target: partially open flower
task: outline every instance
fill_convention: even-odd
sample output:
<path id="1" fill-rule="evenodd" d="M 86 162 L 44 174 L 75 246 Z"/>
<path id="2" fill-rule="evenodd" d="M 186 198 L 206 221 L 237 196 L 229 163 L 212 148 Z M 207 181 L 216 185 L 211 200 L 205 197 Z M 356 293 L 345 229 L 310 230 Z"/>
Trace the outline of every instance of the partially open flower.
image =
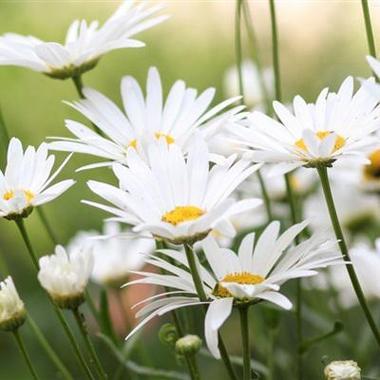
<path id="1" fill-rule="evenodd" d="M 0 330 L 11 331 L 15 330 L 19 327 L 24 323 L 26 317 L 26 313 L 23 302 L 20 298 L 16 289 L 12 279 L 9 275 L 4 281 L 0 283 Z"/>
<path id="2" fill-rule="evenodd" d="M 41 285 L 49 294 L 58 307 L 66 309 L 74 309 L 84 302 L 84 294 L 93 265 L 93 258 L 91 253 L 86 249 L 73 251 L 68 254 L 64 248 L 58 245 L 55 250 L 55 254 L 40 258 L 39 263 L 40 269 L 38 274 L 38 278 Z"/>
<path id="3" fill-rule="evenodd" d="M 361 369 L 355 361 L 349 360 L 344 361 L 334 361 L 325 367 L 324 374 L 326 380 L 361 380 Z"/>

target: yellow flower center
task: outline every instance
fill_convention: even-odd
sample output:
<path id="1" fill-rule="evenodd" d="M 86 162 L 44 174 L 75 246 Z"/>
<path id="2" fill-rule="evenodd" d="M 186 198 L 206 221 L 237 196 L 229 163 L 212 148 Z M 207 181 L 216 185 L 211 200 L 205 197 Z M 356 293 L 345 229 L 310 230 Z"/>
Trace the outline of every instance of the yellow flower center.
<path id="1" fill-rule="evenodd" d="M 8 191 L 3 194 L 3 199 L 7 201 L 13 198 L 14 196 L 14 192 L 12 191 Z"/>
<path id="2" fill-rule="evenodd" d="M 169 223 L 175 226 L 180 223 L 195 220 L 202 216 L 204 213 L 204 211 L 198 207 L 189 205 L 190 206 L 177 206 L 171 211 L 167 212 L 163 215 L 161 220 L 165 222 Z"/>
<path id="3" fill-rule="evenodd" d="M 248 272 L 241 272 L 239 273 L 234 273 L 228 274 L 214 287 L 213 293 L 215 296 L 224 298 L 227 297 L 232 297 L 232 294 L 220 283 L 236 283 L 242 285 L 254 285 L 262 283 L 266 279 L 259 275 Z"/>
<path id="4" fill-rule="evenodd" d="M 337 135 L 335 143 L 333 152 L 334 152 L 341 148 L 345 145 L 345 138 L 339 135 Z M 308 151 L 308 150 L 303 138 L 297 140 L 294 145 L 298 148 L 306 152 Z M 323 140 L 333 132 L 327 131 L 319 131 L 315 133 L 316 137 L 320 140 Z"/>
<path id="5" fill-rule="evenodd" d="M 29 203 L 33 200 L 35 196 L 34 193 L 28 190 L 24 190 L 24 194 L 27 202 Z"/>
<path id="6" fill-rule="evenodd" d="M 127 148 L 131 147 L 132 148 L 137 149 L 137 139 L 134 139 L 132 140 L 128 143 Z"/>
<path id="7" fill-rule="evenodd" d="M 365 165 L 363 169 L 363 173 L 364 179 L 369 180 L 379 180 L 380 178 L 380 149 L 372 152 L 369 156 L 370 163 L 369 165 Z"/>
<path id="8" fill-rule="evenodd" d="M 162 137 L 164 137 L 165 138 L 168 145 L 172 144 L 176 141 L 175 140 L 171 135 L 168 135 L 162 132 L 155 132 L 155 137 L 157 140 L 161 138 Z"/>

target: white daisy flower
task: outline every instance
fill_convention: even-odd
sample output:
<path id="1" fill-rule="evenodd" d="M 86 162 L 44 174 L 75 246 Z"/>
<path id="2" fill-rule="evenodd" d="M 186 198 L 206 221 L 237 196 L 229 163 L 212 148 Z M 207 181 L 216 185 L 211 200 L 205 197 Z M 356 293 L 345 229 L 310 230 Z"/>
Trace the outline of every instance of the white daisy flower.
<path id="1" fill-rule="evenodd" d="M 328 380 L 361 380 L 361 369 L 355 361 L 349 360 L 345 360 L 343 361 L 334 361 L 330 363 L 325 367 L 324 371 L 325 379 Z"/>
<path id="2" fill-rule="evenodd" d="M 49 186 L 64 167 L 69 158 L 69 156 L 51 176 L 51 172 L 54 165 L 55 159 L 55 155 L 48 155 L 48 151 L 47 144 L 43 143 L 39 146 L 37 150 L 32 146 L 28 146 L 24 153 L 21 142 L 16 138 L 12 138 L 9 144 L 7 156 L 7 163 L 5 172 L 0 171 L 0 216 L 9 219 L 28 216 L 34 207 L 52 201 L 63 193 L 76 182 L 72 180 L 66 180 L 59 182 L 55 185 Z"/>
<path id="3" fill-rule="evenodd" d="M 374 81 L 368 81 L 361 80 L 364 86 L 370 94 L 378 100 L 380 99 L 380 85 Z M 367 61 L 376 77 L 380 79 L 380 61 L 377 59 L 371 56 L 367 56 Z"/>
<path id="4" fill-rule="evenodd" d="M 363 86 L 354 94 L 353 89 L 353 77 L 348 77 L 342 84 L 337 94 L 329 92 L 327 88 L 321 92 L 315 103 L 308 104 L 299 96 L 295 97 L 293 103 L 294 115 L 285 106 L 278 102 L 273 103 L 279 122 L 259 112 L 253 112 L 248 117 L 246 125 L 233 129 L 239 141 L 249 148 L 253 148 L 252 155 L 253 160 L 259 162 L 278 163 L 273 169 L 272 175 L 285 173 L 301 166 L 309 167 L 330 166 L 337 160 L 364 163 L 369 163 L 365 156 L 368 151 L 377 141 L 369 135 L 380 127 L 380 107 L 376 98 L 369 94 Z"/>
<path id="5" fill-rule="evenodd" d="M 150 254 L 154 249 L 154 242 L 152 238 L 141 238 L 136 235 L 135 237 L 127 236 L 123 236 L 123 232 L 119 224 L 114 222 L 108 222 L 104 224 L 103 232 L 104 236 L 100 237 L 96 231 L 80 232 L 70 241 L 67 247 L 68 251 L 76 250 L 81 247 L 91 247 L 94 260 L 93 269 L 91 275 L 92 280 L 97 283 L 117 287 L 126 282 L 130 272 L 133 271 L 141 270 L 145 263 L 146 255 Z"/>
<path id="6" fill-rule="evenodd" d="M 41 257 L 39 260 L 39 266 L 38 279 L 41 285 L 48 293 L 58 307 L 74 309 L 84 302 L 84 294 L 93 266 L 93 258 L 89 248 L 79 247 L 81 248 L 68 253 L 63 246 L 57 245 L 54 254 Z"/>
<path id="7" fill-rule="evenodd" d="M 196 138 L 189 148 L 189 152 L 186 159 L 180 148 L 175 144 L 167 145 L 163 139 L 150 145 L 148 149 L 148 163 L 141 158 L 132 147 L 128 150 L 128 168 L 118 164 L 114 164 L 113 169 L 120 182 L 120 187 L 89 180 L 88 185 L 92 191 L 112 204 L 113 207 L 93 202 L 82 201 L 116 215 L 115 220 L 132 225 L 135 232 L 148 232 L 155 236 L 169 241 L 175 244 L 194 242 L 203 239 L 217 224 L 224 223 L 233 229 L 228 220 L 232 215 L 243 212 L 258 206 L 262 201 L 258 199 L 251 199 L 235 202 L 229 197 L 238 185 L 261 166 L 259 165 L 252 166 L 247 160 L 236 160 L 236 155 L 228 157 L 222 165 L 215 164 L 210 170 L 209 161 L 209 155 L 206 143 L 201 138 Z"/>
<path id="8" fill-rule="evenodd" d="M 216 116 L 220 112 L 240 98 L 231 98 L 210 109 L 210 105 L 215 95 L 215 88 L 208 88 L 198 96 L 196 89 L 188 88 L 182 80 L 176 81 L 170 90 L 165 102 L 160 77 L 158 70 L 152 66 L 148 73 L 145 99 L 142 90 L 135 79 L 130 76 L 124 77 L 121 82 L 121 92 L 125 114 L 112 101 L 94 89 L 86 88 L 83 91 L 85 98 L 69 104 L 85 116 L 102 131 L 103 136 L 81 123 L 71 120 L 66 120 L 66 127 L 76 138 L 61 138 L 61 141 L 52 142 L 49 148 L 56 150 L 85 153 L 125 164 L 127 160 L 127 151 L 131 146 L 144 156 L 144 146 L 149 144 L 153 140 L 164 139 L 169 145 L 175 143 L 185 149 L 195 130 L 200 127 L 206 137 L 210 137 L 224 124 L 241 118 L 240 112 L 244 107 L 240 106 Z M 89 165 L 93 167 L 99 165 Z"/>
<path id="9" fill-rule="evenodd" d="M 178 308 L 206 303 L 209 305 L 205 319 L 205 337 L 209 350 L 216 358 L 220 357 L 218 346 L 218 331 L 231 313 L 234 305 L 245 304 L 253 304 L 262 300 L 271 302 L 285 309 L 290 309 L 292 305 L 288 298 L 279 292 L 281 285 L 291 279 L 316 275 L 317 269 L 342 262 L 334 241 L 327 241 L 323 234 L 315 235 L 297 246 L 289 248 L 295 237 L 307 226 L 306 222 L 301 223 L 293 226 L 279 236 L 280 222 L 274 221 L 263 232 L 255 245 L 255 233 L 247 234 L 241 244 L 237 255 L 231 250 L 219 247 L 214 239 L 210 236 L 203 240 L 202 245 L 208 265 L 204 266 L 197 262 L 201 279 L 207 298 L 207 302 L 200 302 L 188 266 L 186 255 L 182 252 L 171 250 L 159 250 L 162 255 L 181 264 L 181 268 L 158 256 L 153 256 L 146 262 L 164 270 L 168 274 L 137 272 L 144 277 L 126 284 L 150 284 L 164 286 L 171 289 L 166 293 L 160 294 L 149 298 L 142 302 L 149 302 L 135 316 L 144 318 L 127 337 L 126 340 L 153 318 Z"/>
<path id="10" fill-rule="evenodd" d="M 132 36 L 165 20 L 168 16 L 153 16 L 163 7 L 158 4 L 149 8 L 145 2 L 136 2 L 132 0 L 125 0 L 108 20 L 100 28 L 97 20 L 88 23 L 84 20 L 75 20 L 69 27 L 64 44 L 53 42 L 45 42 L 33 36 L 25 36 L 13 33 L 8 33 L 0 37 L 0 65 L 12 65 L 24 67 L 43 73 L 53 78 L 64 79 L 78 75 L 93 68 L 104 54 L 116 49 L 132 47 L 143 47 L 144 43 L 131 39 Z"/>
<path id="11" fill-rule="evenodd" d="M 273 98 L 274 82 L 273 69 L 269 67 L 265 68 L 261 74 L 256 64 L 250 60 L 244 60 L 241 65 L 242 73 L 244 95 L 245 101 L 248 106 L 255 106 L 260 108 L 264 108 L 265 96 L 262 86 L 264 85 L 270 100 Z M 231 66 L 226 72 L 224 76 L 224 92 L 229 97 L 240 95 L 239 82 L 239 76 L 237 66 Z M 260 77 L 262 75 L 262 83 Z"/>
<path id="12" fill-rule="evenodd" d="M 21 326 L 24 322 L 26 317 L 26 313 L 23 302 L 20 298 L 13 282 L 12 278 L 9 275 L 5 280 L 0 283 L 0 329 L 7 331 L 14 330 Z"/>
<path id="13" fill-rule="evenodd" d="M 375 249 L 367 242 L 358 244 L 350 249 L 350 259 L 357 275 L 361 286 L 367 300 L 378 301 L 380 298 L 380 284 L 378 280 L 380 273 L 380 239 L 376 239 Z M 328 272 L 314 279 L 311 283 L 311 287 L 328 290 L 333 286 L 337 294 L 340 306 L 346 308 L 350 308 L 358 305 L 358 301 L 347 272 L 346 268 L 342 266 L 330 267 Z"/>

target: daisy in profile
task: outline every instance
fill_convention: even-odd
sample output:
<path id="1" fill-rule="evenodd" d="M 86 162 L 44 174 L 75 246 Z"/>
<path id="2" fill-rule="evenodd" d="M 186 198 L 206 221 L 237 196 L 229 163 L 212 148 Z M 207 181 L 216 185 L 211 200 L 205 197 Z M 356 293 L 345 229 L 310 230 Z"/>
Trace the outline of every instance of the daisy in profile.
<path id="1" fill-rule="evenodd" d="M 97 21 L 88 22 L 76 20 L 69 26 L 64 44 L 53 42 L 45 42 L 33 36 L 25 36 L 13 33 L 8 33 L 0 37 L 0 65 L 12 65 L 25 67 L 58 79 L 64 79 L 77 76 L 93 68 L 104 54 L 116 49 L 145 46 L 142 42 L 130 38 L 133 36 L 165 20 L 168 16 L 154 16 L 163 6 L 157 5 L 150 7 L 144 2 L 136 2 L 132 0 L 125 0 L 114 13 L 101 27 Z"/>
<path id="2" fill-rule="evenodd" d="M 197 262 L 203 288 L 207 298 L 204 302 L 200 302 L 196 292 L 187 262 L 186 254 L 172 250 L 159 250 L 163 257 L 153 256 L 146 261 L 156 267 L 164 269 L 167 274 L 163 274 L 144 272 L 138 272 L 143 278 L 129 282 L 128 286 L 135 284 L 152 284 L 164 286 L 170 289 L 165 293 L 151 297 L 145 300 L 146 304 L 135 316 L 144 318 L 127 337 L 127 339 L 156 316 L 160 316 L 174 309 L 205 303 L 209 305 L 204 324 L 206 341 L 210 351 L 216 358 L 220 357 L 218 346 L 218 331 L 231 314 L 234 306 L 251 305 L 260 301 L 267 301 L 275 304 L 285 309 L 290 309 L 292 304 L 287 297 L 280 293 L 280 286 L 291 279 L 312 276 L 317 274 L 317 269 L 341 262 L 340 256 L 336 251 L 336 242 L 327 240 L 323 234 L 317 234 L 297 246 L 289 247 L 297 235 L 307 226 L 306 222 L 295 225 L 279 236 L 280 223 L 276 221 L 269 224 L 255 243 L 255 233 L 247 234 L 241 244 L 237 254 L 231 250 L 219 247 L 215 240 L 210 235 L 201 243 L 207 262 L 204 266 Z M 181 267 L 171 264 L 169 260 L 174 260 L 179 263 Z"/>
<path id="3" fill-rule="evenodd" d="M 376 141 L 370 134 L 380 127 L 380 107 L 376 98 L 370 94 L 363 86 L 355 93 L 353 87 L 353 77 L 348 77 L 342 84 L 337 93 L 330 92 L 327 88 L 322 91 L 315 102 L 308 104 L 299 96 L 295 97 L 293 103 L 293 112 L 279 102 L 274 102 L 273 106 L 279 121 L 274 120 L 260 112 L 254 112 L 249 115 L 246 124 L 233 130 L 240 143 L 253 150 L 252 155 L 252 160 L 258 162 L 277 163 L 271 174 L 279 174 L 288 172 L 300 166 L 311 167 L 331 167 L 336 161 L 347 162 L 369 163 L 366 155 Z M 369 78 L 369 82 L 374 80 Z"/>
<path id="4" fill-rule="evenodd" d="M 176 81 L 171 88 L 166 100 L 163 99 L 163 92 L 160 75 L 157 69 L 153 67 L 149 69 L 146 87 L 146 97 L 135 79 L 129 76 L 124 77 L 121 82 L 121 90 L 124 112 L 117 107 L 112 101 L 94 89 L 87 88 L 83 91 L 85 98 L 73 103 L 68 104 L 80 112 L 99 128 L 103 135 L 98 134 L 88 127 L 78 122 L 71 120 L 66 120 L 66 127 L 76 138 L 64 138 L 50 144 L 51 149 L 64 151 L 84 153 L 104 158 L 109 161 L 115 161 L 125 164 L 127 160 L 127 149 L 132 148 L 144 156 L 144 146 L 153 140 L 163 138 L 168 145 L 175 144 L 185 148 L 194 132 L 198 127 L 207 136 L 212 135 L 214 131 L 227 122 L 241 117 L 240 112 L 244 107 L 240 106 L 216 116 L 240 98 L 238 97 L 229 99 L 211 108 L 210 105 L 215 95 L 215 88 L 209 88 L 198 95 L 195 89 L 186 87 L 185 83 L 181 80 Z"/>
<path id="5" fill-rule="evenodd" d="M 131 271 L 141 270 L 145 263 L 146 255 L 154 251 L 154 242 L 152 238 L 142 238 L 138 236 L 123 236 L 123 231 L 118 223 L 112 222 L 106 222 L 103 229 L 103 236 L 100 237 L 98 232 L 94 231 L 79 232 L 69 243 L 67 247 L 68 252 L 75 251 L 87 247 L 91 249 L 94 263 L 91 278 L 93 281 L 102 285 L 117 287 L 126 282 Z"/>
<path id="6" fill-rule="evenodd" d="M 130 147 L 127 156 L 127 167 L 114 163 L 113 170 L 119 181 L 119 187 L 95 181 L 89 181 L 88 185 L 93 192 L 107 201 L 112 205 L 106 205 L 88 201 L 83 202 L 109 212 L 116 217 L 112 219 L 134 226 L 133 231 L 138 232 L 147 232 L 158 238 L 164 239 L 175 244 L 191 243 L 203 239 L 217 225 L 225 224 L 224 228 L 234 228 L 228 220 L 232 215 L 244 212 L 258 206 L 262 203 L 260 199 L 251 199 L 235 202 L 230 196 L 237 186 L 258 169 L 260 165 L 251 165 L 249 161 L 237 159 L 236 155 L 228 157 L 222 164 L 215 164 L 210 170 L 208 147 L 202 138 L 198 137 L 193 140 L 186 157 L 177 144 L 167 144 L 166 139 L 162 138 L 156 143 L 150 144 L 147 151 L 148 155 L 148 162 L 144 161 L 134 148 Z"/>
<path id="7" fill-rule="evenodd" d="M 51 184 L 58 175 L 65 165 L 69 158 L 69 156 L 52 175 L 51 173 L 55 160 L 55 155 L 48 155 L 48 151 L 47 144 L 43 143 L 36 149 L 29 145 L 24 152 L 21 142 L 16 138 L 12 138 L 9 144 L 7 156 L 7 164 L 4 172 L 0 171 L 0 216 L 9 219 L 15 219 L 28 216 L 34 207 L 51 201 L 58 197 L 75 183 L 72 179 L 61 181 L 52 186 Z"/>

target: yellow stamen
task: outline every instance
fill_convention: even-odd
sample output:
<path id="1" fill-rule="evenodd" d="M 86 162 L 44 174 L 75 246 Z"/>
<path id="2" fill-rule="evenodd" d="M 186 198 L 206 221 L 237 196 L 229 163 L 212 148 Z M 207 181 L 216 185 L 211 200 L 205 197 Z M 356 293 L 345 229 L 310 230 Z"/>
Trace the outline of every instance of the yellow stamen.
<path id="1" fill-rule="evenodd" d="M 345 145 L 345 138 L 339 135 L 337 135 L 335 143 L 333 152 L 334 152 L 341 148 Z M 298 148 L 306 152 L 308 151 L 307 147 L 304 141 L 304 139 L 300 138 L 302 139 L 297 140 L 294 145 Z M 318 139 L 323 140 L 333 132 L 327 131 L 319 131 L 315 134 Z"/>
<path id="2" fill-rule="evenodd" d="M 29 190 L 24 190 L 25 200 L 26 198 L 27 203 L 31 203 L 31 202 L 34 198 L 35 197 L 34 193 Z"/>
<path id="3" fill-rule="evenodd" d="M 134 139 L 129 142 L 127 147 L 129 147 L 127 148 L 131 147 L 135 149 L 137 149 L 137 141 L 138 140 Z"/>
<path id="4" fill-rule="evenodd" d="M 169 145 L 175 142 L 175 139 L 170 135 L 168 135 L 162 132 L 155 132 L 155 135 L 156 139 L 161 139 L 159 138 L 163 137 L 165 138 L 168 145 Z"/>
<path id="5" fill-rule="evenodd" d="M 223 298 L 228 297 L 232 297 L 232 294 L 220 283 L 236 283 L 242 285 L 254 285 L 262 283 L 266 279 L 259 275 L 248 272 L 241 272 L 239 273 L 235 273 L 227 274 L 216 286 L 213 291 L 213 293 L 215 296 Z"/>
<path id="6" fill-rule="evenodd" d="M 3 199 L 7 201 L 13 198 L 14 196 L 14 192 L 12 191 L 8 191 L 3 194 Z"/>
<path id="7" fill-rule="evenodd" d="M 372 152 L 369 156 L 370 164 L 365 166 L 364 165 L 363 174 L 365 179 L 369 180 L 373 180 L 373 179 L 377 180 L 380 179 L 380 149 Z"/>
<path id="8" fill-rule="evenodd" d="M 169 223 L 175 226 L 180 223 L 188 221 L 195 220 L 202 216 L 205 212 L 203 210 L 195 206 L 177 206 L 172 210 L 164 214 L 162 218 L 162 221 Z"/>

